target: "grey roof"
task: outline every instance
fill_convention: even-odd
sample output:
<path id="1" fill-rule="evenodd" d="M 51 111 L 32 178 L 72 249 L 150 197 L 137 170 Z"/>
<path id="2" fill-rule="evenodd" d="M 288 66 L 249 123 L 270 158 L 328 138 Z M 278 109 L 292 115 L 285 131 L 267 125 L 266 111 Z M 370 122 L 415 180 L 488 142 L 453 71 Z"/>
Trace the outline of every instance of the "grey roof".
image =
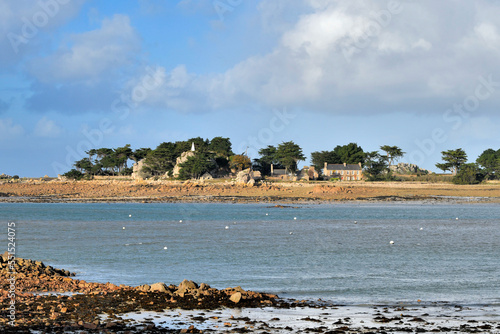
<path id="1" fill-rule="evenodd" d="M 362 170 L 362 167 L 359 166 L 359 164 L 347 164 L 345 167 L 344 164 L 327 164 L 327 170 Z"/>

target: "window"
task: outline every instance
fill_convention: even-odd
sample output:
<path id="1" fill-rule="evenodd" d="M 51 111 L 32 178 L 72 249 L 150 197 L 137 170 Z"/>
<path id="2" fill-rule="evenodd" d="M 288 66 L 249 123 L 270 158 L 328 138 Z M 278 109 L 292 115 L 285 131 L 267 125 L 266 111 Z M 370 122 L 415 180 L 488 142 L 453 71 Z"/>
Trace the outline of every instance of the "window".
<path id="1" fill-rule="evenodd" d="M 343 173 L 345 172 L 341 171 L 341 175 L 345 174 Z"/>

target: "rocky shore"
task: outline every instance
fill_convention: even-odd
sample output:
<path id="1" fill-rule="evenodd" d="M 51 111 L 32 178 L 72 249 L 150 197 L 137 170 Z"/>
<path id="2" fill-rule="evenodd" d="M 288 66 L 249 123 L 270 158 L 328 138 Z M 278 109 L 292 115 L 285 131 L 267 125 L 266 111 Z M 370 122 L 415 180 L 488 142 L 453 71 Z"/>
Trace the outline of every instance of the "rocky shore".
<path id="1" fill-rule="evenodd" d="M 419 306 L 413 305 L 358 307 L 342 306 L 320 300 L 315 301 L 297 300 L 284 300 L 275 295 L 244 290 L 240 287 L 218 290 L 207 285 L 185 280 L 178 285 L 159 283 L 134 287 L 129 286 L 86 282 L 73 278 L 74 274 L 67 271 L 46 266 L 42 262 L 17 258 L 9 264 L 9 257 L 5 253 L 0 259 L 0 284 L 2 288 L 0 298 L 0 332 L 5 333 L 220 333 L 324 333 L 332 334 L 371 333 L 500 333 L 500 314 L 498 308 L 485 311 L 484 306 L 479 309 L 489 316 L 479 315 L 472 308 L 453 305 L 433 305 Z M 9 288 L 12 269 L 16 274 L 15 327 L 9 323 L 10 305 Z"/>
<path id="2" fill-rule="evenodd" d="M 276 183 L 264 182 L 248 185 L 227 180 L 223 182 L 195 181 L 138 181 L 114 179 L 110 180 L 75 181 L 61 181 L 57 180 L 47 181 L 42 179 L 16 182 L 0 182 L 0 202 L 169 202 L 282 202 L 286 203 L 301 202 L 305 203 L 316 202 L 357 201 L 446 201 L 455 200 L 469 202 L 500 202 L 500 184 L 486 184 L 470 186 L 463 186 L 448 184 L 426 184 L 407 182 L 392 183 L 342 182 L 337 183 L 327 182 L 316 183 L 300 182 L 282 182 Z"/>
<path id="3" fill-rule="evenodd" d="M 111 283 L 92 283 L 70 277 L 75 275 L 67 271 L 46 266 L 41 262 L 17 258 L 13 264 L 16 280 L 15 327 L 9 326 L 9 304 L 11 299 L 9 295 L 10 277 L 9 259 L 6 253 L 0 257 L 0 284 L 2 291 L 0 298 L 1 311 L 0 320 L 0 332 L 5 333 L 18 333 L 33 330 L 48 332 L 78 331 L 115 333 L 120 331 L 137 332 L 172 332 L 167 328 L 162 328 L 146 323 L 135 326 L 128 325 L 128 321 L 122 319 L 119 315 L 132 312 L 160 312 L 166 309 L 179 309 L 188 310 L 197 309 L 212 310 L 224 307 L 246 307 L 279 306 L 281 302 L 276 295 L 243 290 L 241 287 L 218 290 L 207 285 L 185 280 L 178 285 L 167 285 L 163 283 L 134 287 L 122 285 L 118 286 Z M 188 332 L 197 332 L 193 327 Z"/>

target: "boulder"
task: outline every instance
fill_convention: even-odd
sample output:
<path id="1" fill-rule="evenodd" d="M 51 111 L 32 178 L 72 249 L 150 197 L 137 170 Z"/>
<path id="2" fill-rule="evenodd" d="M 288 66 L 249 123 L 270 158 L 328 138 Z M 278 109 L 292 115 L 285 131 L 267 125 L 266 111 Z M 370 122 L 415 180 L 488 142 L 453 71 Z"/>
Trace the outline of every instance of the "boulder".
<path id="1" fill-rule="evenodd" d="M 137 290 L 141 291 L 146 292 L 151 290 L 151 287 L 150 286 L 146 284 L 147 285 L 143 285 L 136 287 L 136 291 Z"/>
<path id="2" fill-rule="evenodd" d="M 151 285 L 150 290 L 154 292 L 167 292 L 168 290 L 166 284 L 159 282 L 161 283 L 156 283 Z"/>
<path id="3" fill-rule="evenodd" d="M 132 168 L 133 168 L 132 178 L 135 179 L 144 179 L 150 177 L 151 175 L 143 170 L 147 165 L 145 163 L 145 159 L 143 159 L 135 163 L 134 163 Z"/>
<path id="4" fill-rule="evenodd" d="M 230 300 L 236 304 L 241 300 L 242 296 L 241 292 L 237 292 L 233 294 L 232 294 L 230 298 Z"/>
<path id="5" fill-rule="evenodd" d="M 208 173 L 205 173 L 202 177 L 201 175 L 200 180 L 212 180 L 213 178 L 213 176 L 211 174 L 207 172 Z"/>
<path id="6" fill-rule="evenodd" d="M 178 177 L 180 173 L 181 168 L 180 165 L 184 163 L 189 159 L 187 158 L 194 156 L 196 152 L 192 151 L 185 151 L 187 152 L 183 152 L 180 157 L 177 158 L 176 163 L 173 170 L 173 175 L 174 177 Z"/>
<path id="7" fill-rule="evenodd" d="M 251 173 L 251 177 L 255 180 L 257 181 L 262 179 L 262 176 L 260 171 L 252 171 Z"/>
<path id="8" fill-rule="evenodd" d="M 193 281 L 189 281 L 185 279 L 180 284 L 179 283 L 178 290 L 189 290 L 198 289 L 198 285 L 194 282 Z"/>
<path id="9" fill-rule="evenodd" d="M 404 174 L 423 173 L 429 173 L 429 171 L 421 168 L 414 164 L 406 163 L 398 163 L 397 165 L 393 165 L 389 166 L 390 170 L 395 173 L 398 174 Z"/>

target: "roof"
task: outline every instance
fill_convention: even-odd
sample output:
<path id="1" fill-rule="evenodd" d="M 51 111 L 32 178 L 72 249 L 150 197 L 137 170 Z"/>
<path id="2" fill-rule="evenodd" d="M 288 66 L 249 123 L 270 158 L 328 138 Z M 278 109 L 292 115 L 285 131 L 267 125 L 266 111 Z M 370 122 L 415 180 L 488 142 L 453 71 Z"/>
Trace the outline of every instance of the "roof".
<path id="1" fill-rule="evenodd" d="M 362 170 L 362 167 L 358 164 L 348 164 L 344 166 L 344 164 L 327 164 L 327 170 Z"/>

